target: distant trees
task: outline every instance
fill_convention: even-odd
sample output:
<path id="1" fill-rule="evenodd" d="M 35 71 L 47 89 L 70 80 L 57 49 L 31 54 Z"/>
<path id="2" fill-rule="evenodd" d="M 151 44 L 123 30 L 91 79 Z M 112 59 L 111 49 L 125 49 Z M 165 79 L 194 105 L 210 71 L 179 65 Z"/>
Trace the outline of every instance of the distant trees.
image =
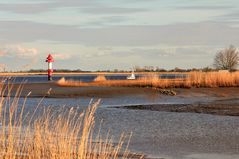
<path id="1" fill-rule="evenodd" d="M 154 72 L 155 70 L 154 66 L 146 66 L 142 67 L 138 66 L 135 66 L 134 69 L 136 72 Z"/>
<path id="2" fill-rule="evenodd" d="M 214 69 L 209 67 L 201 68 L 195 68 L 185 69 L 177 67 L 176 67 L 173 69 L 166 70 L 166 69 L 161 68 L 157 66 L 156 67 L 150 66 L 145 66 L 141 67 L 139 66 L 135 66 L 134 69 L 137 72 L 184 72 L 199 71 L 206 72 L 215 71 Z"/>
<path id="3" fill-rule="evenodd" d="M 232 45 L 230 46 L 228 47 L 230 48 L 226 48 L 220 51 L 215 55 L 214 62 L 214 66 L 216 69 L 231 70 L 235 69 L 237 66 L 239 62 L 239 53 L 237 49 L 238 48 L 236 48 Z"/>
<path id="4" fill-rule="evenodd" d="M 71 70 L 69 69 L 54 69 L 54 72 L 90 72 L 88 71 L 83 71 L 80 69 Z M 31 73 L 38 72 L 47 72 L 47 70 L 45 69 L 31 69 L 28 71 L 26 71 Z"/>

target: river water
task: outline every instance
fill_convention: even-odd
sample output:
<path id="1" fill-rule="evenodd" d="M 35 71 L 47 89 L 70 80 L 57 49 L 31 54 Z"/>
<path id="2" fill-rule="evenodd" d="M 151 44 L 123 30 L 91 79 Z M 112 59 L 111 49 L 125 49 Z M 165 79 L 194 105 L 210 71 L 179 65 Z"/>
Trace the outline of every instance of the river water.
<path id="1" fill-rule="evenodd" d="M 22 76 L 12 77 L 8 77 L 8 79 L 16 83 L 21 83 L 22 81 L 26 81 L 30 83 L 44 83 L 48 82 L 47 80 L 47 76 L 45 75 L 36 75 L 34 76 Z M 94 80 L 97 76 L 96 74 L 85 74 L 83 75 L 67 75 L 61 76 L 63 75 L 57 75 L 53 76 L 53 80 L 56 81 L 62 78 L 63 77 L 67 80 L 75 80 L 85 82 L 90 82 Z M 188 76 L 185 74 L 162 74 L 158 75 L 152 75 L 155 77 L 156 76 L 162 79 L 170 79 L 181 78 L 185 78 Z M 123 80 L 127 79 L 127 76 L 129 75 L 121 74 L 114 75 L 106 74 L 105 76 L 107 80 Z M 153 76 L 151 75 L 135 74 L 136 78 L 151 76 Z"/>
<path id="2" fill-rule="evenodd" d="M 102 133 L 106 134 L 109 129 L 111 133 L 115 138 L 119 138 L 121 133 L 128 133 L 133 132 L 129 149 L 134 152 L 138 152 L 143 153 L 150 158 L 183 159 L 239 159 L 239 118 L 237 117 L 190 113 L 165 112 L 161 112 L 145 110 L 134 110 L 115 108 L 116 107 L 128 105 L 146 104 L 163 104 L 167 103 L 170 104 L 174 103 L 178 104 L 182 103 L 207 102 L 215 100 L 216 99 L 204 96 L 200 97 L 185 97 L 175 96 L 177 97 L 155 95 L 153 97 L 143 93 L 135 93 L 137 94 L 103 98 L 102 97 L 100 105 L 96 113 L 96 128 L 100 125 L 100 121 L 103 120 L 101 125 Z M 52 106 L 57 109 L 63 108 L 68 109 L 72 107 L 79 107 L 83 109 L 87 108 L 89 102 L 95 97 L 76 97 L 74 98 L 47 98 L 42 101 L 41 106 Z M 29 98 L 26 104 L 26 109 L 30 109 L 36 106 L 42 98 Z M 42 82 L 43 78 L 42 76 L 35 76 L 33 77 L 27 77 L 28 81 L 33 82 Z M 24 77 L 17 77 L 15 81 L 20 81 Z M 126 76 L 116 76 L 114 78 L 120 79 Z M 95 77 L 90 76 L 86 77 L 83 78 L 92 79 Z M 23 102 L 23 98 L 21 98 L 20 103 Z"/>

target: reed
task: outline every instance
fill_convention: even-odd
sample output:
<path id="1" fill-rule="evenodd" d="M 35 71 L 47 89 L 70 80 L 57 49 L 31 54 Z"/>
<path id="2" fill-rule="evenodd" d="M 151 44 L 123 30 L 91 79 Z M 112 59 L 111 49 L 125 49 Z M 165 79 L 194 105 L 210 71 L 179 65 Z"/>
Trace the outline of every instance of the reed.
<path id="1" fill-rule="evenodd" d="M 188 76 L 186 78 L 166 79 L 161 79 L 157 74 L 155 75 L 142 77 L 135 80 L 96 80 L 92 82 L 90 82 L 68 81 L 62 79 L 56 82 L 59 86 L 92 86 L 111 86 L 118 87 L 116 86 L 123 87 L 147 87 L 168 88 L 181 88 L 202 87 L 238 87 L 239 85 L 239 72 L 231 72 L 233 73 L 227 72 L 190 72 L 185 74 Z"/>
<path id="2" fill-rule="evenodd" d="M 138 159 L 144 156 L 129 153 L 126 142 L 126 147 L 123 146 L 127 136 L 122 134 L 117 144 L 113 144 L 113 138 L 108 134 L 106 138 L 102 138 L 99 131 L 98 135 L 94 135 L 94 129 L 95 119 L 94 115 L 100 101 L 98 101 L 89 105 L 88 109 L 83 112 L 79 112 L 76 108 L 67 109 L 62 109 L 56 113 L 55 111 L 50 108 L 44 109 L 41 114 L 36 115 L 40 104 L 37 107 L 30 115 L 26 113 L 25 104 L 27 100 L 27 96 L 25 97 L 22 107 L 19 103 L 19 98 L 21 93 L 24 88 L 20 86 L 15 93 L 15 97 L 10 98 L 10 93 L 13 87 L 12 85 L 5 85 L 1 91 L 0 108 L 0 154 L 1 158 L 6 159 L 71 159 L 101 159 L 134 158 L 136 155 Z"/>
<path id="3" fill-rule="evenodd" d="M 192 72 L 190 75 L 190 82 L 192 86 L 199 87 L 238 87 L 239 85 L 239 72 L 232 72 L 234 73 L 226 72 L 211 72 L 207 73 L 199 72 Z"/>

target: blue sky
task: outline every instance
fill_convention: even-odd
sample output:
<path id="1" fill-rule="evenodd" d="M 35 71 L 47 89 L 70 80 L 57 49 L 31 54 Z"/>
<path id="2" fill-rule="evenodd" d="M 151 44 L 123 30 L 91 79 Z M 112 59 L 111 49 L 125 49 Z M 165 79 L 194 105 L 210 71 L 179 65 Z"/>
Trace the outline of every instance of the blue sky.
<path id="1" fill-rule="evenodd" d="M 47 67 L 45 60 L 48 53 L 52 53 L 55 57 L 55 61 L 54 65 L 55 69 L 81 69 L 86 70 L 129 69 L 133 66 L 157 66 L 161 68 L 171 69 L 176 67 L 187 68 L 212 66 L 214 56 L 216 52 L 232 44 L 239 47 L 239 2 L 236 0 L 123 0 L 40 0 L 36 1 L 30 0 L 10 0 L 6 1 L 0 0 L 0 69 L 14 70 L 15 71 L 40 68 L 43 69 Z"/>

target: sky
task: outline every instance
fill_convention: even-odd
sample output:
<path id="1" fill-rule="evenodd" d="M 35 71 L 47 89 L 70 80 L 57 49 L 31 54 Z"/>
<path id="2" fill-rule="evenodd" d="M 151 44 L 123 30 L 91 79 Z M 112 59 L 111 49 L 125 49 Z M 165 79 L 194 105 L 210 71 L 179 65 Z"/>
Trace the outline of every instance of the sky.
<path id="1" fill-rule="evenodd" d="M 15 71 L 34 69 L 47 69 L 47 63 L 44 61 L 49 53 L 53 54 L 55 60 L 54 65 L 54 69 L 77 69 L 93 71 L 96 70 L 120 69 L 129 70 L 134 66 L 157 66 L 160 68 L 171 69 L 177 67 L 186 69 L 189 68 L 195 68 L 212 67 L 213 58 L 218 51 L 231 45 L 239 47 L 239 4 L 238 0 L 6 0 L 0 0 L 0 70 Z"/>

